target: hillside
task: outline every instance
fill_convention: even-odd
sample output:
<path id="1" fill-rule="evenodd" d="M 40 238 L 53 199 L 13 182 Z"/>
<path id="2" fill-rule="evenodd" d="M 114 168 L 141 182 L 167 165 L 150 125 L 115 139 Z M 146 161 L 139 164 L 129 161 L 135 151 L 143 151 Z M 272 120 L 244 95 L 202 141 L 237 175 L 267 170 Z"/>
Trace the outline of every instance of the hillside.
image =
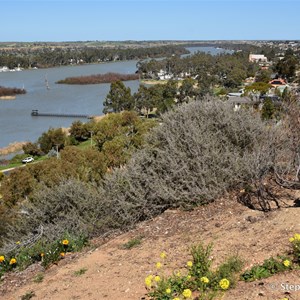
<path id="1" fill-rule="evenodd" d="M 216 264 L 229 255 L 236 254 L 245 259 L 245 269 L 256 263 L 260 263 L 271 255 L 284 254 L 289 248 L 288 238 L 296 232 L 300 233 L 299 208 L 294 204 L 299 202 L 300 192 L 290 192 L 290 197 L 285 196 L 285 204 L 283 208 L 267 213 L 251 210 L 237 203 L 235 195 L 228 195 L 206 206 L 199 207 L 191 211 L 168 210 L 154 219 L 139 224 L 129 232 L 121 234 L 112 233 L 110 237 L 96 239 L 92 241 L 92 246 L 83 253 L 71 254 L 45 271 L 38 265 L 32 266 L 23 272 L 6 275 L 1 285 L 0 298 L 8 300 L 21 299 L 21 296 L 31 291 L 37 296 L 32 299 L 69 300 L 73 299 L 92 300 L 109 299 L 128 300 L 147 299 L 145 295 L 144 278 L 155 270 L 155 264 L 159 259 L 159 254 L 164 250 L 167 254 L 168 265 L 163 267 L 170 270 L 183 267 L 189 258 L 188 252 L 191 245 L 201 242 L 214 242 L 213 259 Z M 237 287 L 227 292 L 222 300 L 230 300 L 281 299 L 285 296 L 289 299 L 300 299 L 300 291 L 285 294 L 280 284 L 299 284 L 300 270 L 285 273 L 251 283 L 238 282 Z M 129 249 L 124 249 L 124 244 L 134 238 L 142 237 L 141 244 Z M 43 281 L 39 283 L 33 282 L 39 272 L 43 272 Z"/>

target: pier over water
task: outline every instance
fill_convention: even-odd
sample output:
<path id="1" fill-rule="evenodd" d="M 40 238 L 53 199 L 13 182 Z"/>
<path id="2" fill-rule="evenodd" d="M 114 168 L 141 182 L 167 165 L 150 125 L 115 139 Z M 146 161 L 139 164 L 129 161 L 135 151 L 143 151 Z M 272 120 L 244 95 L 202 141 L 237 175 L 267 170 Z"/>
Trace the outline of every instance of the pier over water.
<path id="1" fill-rule="evenodd" d="M 94 117 L 93 116 L 82 114 L 71 114 L 53 113 L 41 113 L 37 110 L 32 110 L 31 115 L 32 116 L 37 116 L 54 117 L 63 117 L 80 118 L 86 118 L 90 119 Z"/>

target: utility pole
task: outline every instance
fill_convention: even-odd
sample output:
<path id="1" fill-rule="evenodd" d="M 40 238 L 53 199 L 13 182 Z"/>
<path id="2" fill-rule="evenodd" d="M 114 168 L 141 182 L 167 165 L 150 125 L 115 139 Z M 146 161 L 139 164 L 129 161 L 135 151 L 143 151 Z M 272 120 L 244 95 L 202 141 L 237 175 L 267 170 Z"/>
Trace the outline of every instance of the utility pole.
<path id="1" fill-rule="evenodd" d="M 91 148 L 93 145 L 93 139 L 92 141 L 93 135 L 93 131 L 90 131 L 91 139 Z"/>
<path id="2" fill-rule="evenodd" d="M 57 160 L 59 158 L 59 154 L 58 149 L 59 144 L 55 144 L 56 146 L 56 154 Z"/>

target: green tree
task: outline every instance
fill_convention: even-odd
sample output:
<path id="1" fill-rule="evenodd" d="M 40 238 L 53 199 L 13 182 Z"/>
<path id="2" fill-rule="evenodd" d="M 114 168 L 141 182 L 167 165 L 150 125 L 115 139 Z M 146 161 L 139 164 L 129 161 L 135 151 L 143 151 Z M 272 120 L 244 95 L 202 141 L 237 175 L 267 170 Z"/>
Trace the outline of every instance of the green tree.
<path id="1" fill-rule="evenodd" d="M 33 143 L 29 142 L 24 145 L 23 146 L 22 148 L 25 154 L 28 154 L 34 156 L 41 156 L 42 154 L 42 152 L 37 143 Z"/>
<path id="2" fill-rule="evenodd" d="M 74 121 L 71 126 L 69 132 L 71 137 L 73 137 L 78 141 L 83 141 L 88 139 L 90 135 L 90 133 L 87 126 L 79 120 L 75 121 Z"/>
<path id="3" fill-rule="evenodd" d="M 67 136 L 65 132 L 61 128 L 53 129 L 55 128 L 51 128 L 46 132 L 45 132 L 39 137 L 38 142 L 42 151 L 47 154 L 52 148 L 54 148 L 58 147 L 58 150 L 62 149 L 65 145 L 67 140 Z"/>
<path id="4" fill-rule="evenodd" d="M 130 88 L 126 88 L 126 87 L 122 81 L 118 81 L 111 83 L 110 90 L 103 104 L 104 106 L 103 113 L 116 112 L 120 112 L 126 110 L 132 110 L 134 106 L 134 103 Z"/>
<path id="5" fill-rule="evenodd" d="M 274 104 L 270 98 L 266 98 L 262 107 L 261 115 L 263 120 L 269 120 L 274 118 L 276 110 Z"/>
<path id="6" fill-rule="evenodd" d="M 271 84 L 263 82 L 254 82 L 254 83 L 250 85 L 245 87 L 245 93 L 246 95 L 252 92 L 253 93 L 259 93 L 261 95 L 265 95 L 272 86 Z"/>
<path id="7" fill-rule="evenodd" d="M 182 82 L 180 87 L 179 90 L 178 101 L 179 103 L 183 103 L 185 100 L 187 103 L 187 99 L 193 97 L 196 93 L 194 86 L 196 82 L 194 79 L 189 78 L 185 78 Z"/>

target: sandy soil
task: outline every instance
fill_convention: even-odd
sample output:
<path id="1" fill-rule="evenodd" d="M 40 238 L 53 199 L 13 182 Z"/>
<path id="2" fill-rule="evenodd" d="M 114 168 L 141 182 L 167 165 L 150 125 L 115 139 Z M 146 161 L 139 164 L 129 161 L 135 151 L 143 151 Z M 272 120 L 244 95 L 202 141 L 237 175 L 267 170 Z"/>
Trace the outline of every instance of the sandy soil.
<path id="1" fill-rule="evenodd" d="M 249 268 L 255 263 L 259 263 L 273 255 L 282 254 L 289 249 L 288 238 L 296 232 L 300 233 L 300 208 L 293 206 L 295 199 L 300 197 L 300 192 L 294 194 L 290 200 L 286 201 L 289 205 L 284 208 L 268 213 L 251 210 L 237 203 L 234 196 L 221 199 L 205 207 L 201 207 L 189 212 L 184 211 L 170 210 L 152 220 L 141 223 L 134 230 L 107 240 L 103 239 L 96 239 L 92 241 L 93 246 L 83 253 L 70 254 L 63 260 L 44 271 L 39 265 L 32 266 L 23 272 L 6 275 L 1 285 L 0 299 L 11 300 L 19 299 L 28 292 L 33 291 L 35 295 L 34 299 L 68 300 L 75 299 L 99 300 L 103 299 L 116 300 L 131 300 L 146 299 L 146 290 L 144 286 L 144 278 L 155 271 L 155 264 L 159 259 L 159 254 L 163 251 L 167 252 L 169 264 L 165 268 L 173 270 L 184 266 L 189 257 L 189 247 L 202 241 L 214 243 L 213 256 L 216 265 L 231 254 L 236 254 L 246 260 L 245 268 Z M 300 270 L 277 275 L 270 278 L 250 283 L 238 282 L 237 287 L 227 292 L 222 299 L 227 300 L 254 300 L 259 299 L 274 300 L 286 297 L 290 299 L 300 299 L 300 291 L 287 291 L 280 284 L 300 285 Z M 123 244 L 136 237 L 143 237 L 141 244 L 129 250 L 124 249 Z M 33 281 L 38 272 L 43 272 L 44 278 L 40 284 Z M 81 269 L 86 269 L 85 273 L 79 276 L 75 273 Z"/>

